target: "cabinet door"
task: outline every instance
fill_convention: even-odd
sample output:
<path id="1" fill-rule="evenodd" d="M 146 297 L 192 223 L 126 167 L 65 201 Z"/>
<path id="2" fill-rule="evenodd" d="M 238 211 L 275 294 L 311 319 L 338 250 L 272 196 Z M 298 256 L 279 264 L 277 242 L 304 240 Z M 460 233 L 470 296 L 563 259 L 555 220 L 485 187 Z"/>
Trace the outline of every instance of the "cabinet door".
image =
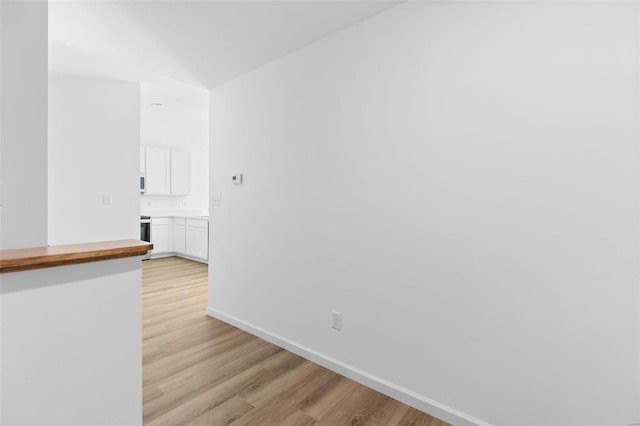
<path id="1" fill-rule="evenodd" d="M 171 195 L 188 195 L 190 191 L 190 162 L 189 153 L 171 150 Z"/>
<path id="2" fill-rule="evenodd" d="M 186 249 L 185 240 L 186 235 L 185 230 L 184 219 L 182 219 L 182 223 L 179 223 L 177 218 L 176 220 L 177 223 L 174 224 L 173 233 L 173 251 L 180 254 L 185 254 Z"/>
<path id="3" fill-rule="evenodd" d="M 170 151 L 167 149 L 147 146 L 145 150 L 146 166 L 147 189 L 146 193 L 149 195 L 170 195 Z"/>
<path id="4" fill-rule="evenodd" d="M 208 260 L 208 228 L 190 226 L 186 226 L 186 255 L 205 260 Z"/>
<path id="5" fill-rule="evenodd" d="M 169 252 L 169 227 L 168 223 L 156 224 L 152 222 L 151 229 L 151 241 L 154 247 L 151 254 L 160 254 Z"/>

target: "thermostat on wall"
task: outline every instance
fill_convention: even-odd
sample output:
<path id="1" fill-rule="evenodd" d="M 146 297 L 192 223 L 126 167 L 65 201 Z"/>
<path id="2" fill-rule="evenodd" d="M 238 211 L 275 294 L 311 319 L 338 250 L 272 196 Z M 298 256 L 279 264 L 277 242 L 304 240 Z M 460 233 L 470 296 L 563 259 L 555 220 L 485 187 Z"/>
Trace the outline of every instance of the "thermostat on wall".
<path id="1" fill-rule="evenodd" d="M 233 183 L 237 185 L 242 184 L 243 178 L 242 174 L 237 174 L 233 176 L 232 175 L 232 179 Z"/>

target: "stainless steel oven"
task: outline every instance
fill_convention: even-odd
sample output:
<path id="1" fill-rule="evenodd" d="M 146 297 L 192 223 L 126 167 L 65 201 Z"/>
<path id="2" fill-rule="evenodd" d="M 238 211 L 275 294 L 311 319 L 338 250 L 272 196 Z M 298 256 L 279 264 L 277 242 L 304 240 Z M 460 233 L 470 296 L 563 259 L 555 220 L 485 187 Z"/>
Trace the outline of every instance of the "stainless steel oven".
<path id="1" fill-rule="evenodd" d="M 142 241 L 151 242 L 151 218 L 148 216 L 140 216 L 140 240 Z M 150 258 L 150 254 L 149 252 L 144 256 L 143 260 L 146 260 Z"/>

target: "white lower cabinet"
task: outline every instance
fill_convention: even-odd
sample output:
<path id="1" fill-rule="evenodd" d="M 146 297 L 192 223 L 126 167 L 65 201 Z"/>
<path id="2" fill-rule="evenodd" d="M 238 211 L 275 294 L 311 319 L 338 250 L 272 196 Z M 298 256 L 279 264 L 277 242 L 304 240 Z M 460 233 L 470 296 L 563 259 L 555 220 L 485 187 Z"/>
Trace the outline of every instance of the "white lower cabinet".
<path id="1" fill-rule="evenodd" d="M 208 220 L 204 219 L 186 219 L 186 238 L 185 236 L 186 244 L 186 255 L 203 260 L 208 260 Z"/>
<path id="2" fill-rule="evenodd" d="M 154 246 L 151 254 L 153 255 L 169 253 L 170 251 L 169 218 L 152 218 L 151 223 L 151 241 Z"/>
<path id="3" fill-rule="evenodd" d="M 173 252 L 180 254 L 185 254 L 186 250 L 186 245 L 185 222 L 185 218 L 174 218 L 173 233 Z"/>
<path id="4" fill-rule="evenodd" d="M 183 256 L 208 263 L 208 218 L 163 217 L 161 218 L 152 218 L 151 225 L 151 241 L 155 247 L 150 254 L 154 257 L 161 257 L 174 254 Z"/>

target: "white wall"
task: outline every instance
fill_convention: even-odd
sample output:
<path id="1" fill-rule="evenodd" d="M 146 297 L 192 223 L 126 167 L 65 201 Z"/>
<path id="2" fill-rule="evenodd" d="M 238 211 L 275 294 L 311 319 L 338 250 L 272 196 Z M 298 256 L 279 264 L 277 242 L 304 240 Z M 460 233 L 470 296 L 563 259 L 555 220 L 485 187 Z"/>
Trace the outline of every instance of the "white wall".
<path id="1" fill-rule="evenodd" d="M 222 194 L 222 207 L 212 209 L 209 313 L 236 323 L 304 353 L 457 424 L 615 426 L 639 420 L 638 168 L 637 148 L 638 10 L 634 2 L 420 2 L 403 4 L 212 91 L 212 192 Z M 330 310 L 343 313 L 343 331 L 330 328 Z M 246 174 L 243 186 L 231 185 L 230 176 L 238 171 Z"/>
<path id="2" fill-rule="evenodd" d="M 47 51 L 48 5 L 46 1 L 19 2 L 15 1 L 1 1 L 0 6 L 0 249 L 8 249 L 47 245 Z M 4 377 L 5 370 L 2 366 L 4 345 L 4 336 L 0 332 L 0 377 Z M 0 383 L 0 422 L 4 415 L 1 401 L 6 393 Z M 2 294 L 0 294 L 0 318 L 2 314 Z"/>
<path id="3" fill-rule="evenodd" d="M 140 209 L 143 214 L 169 214 L 190 213 L 200 215 L 208 213 L 209 175 L 209 93 L 204 89 L 168 79 L 159 79 L 154 82 L 141 82 L 142 101 L 141 106 L 141 143 L 146 145 L 180 150 L 190 153 L 190 196 L 157 196 L 145 195 L 140 198 Z M 161 103 L 161 106 L 154 106 L 150 103 Z"/>
<path id="4" fill-rule="evenodd" d="M 1 385 L 3 389 L 1 405 L 3 409 L 0 423 L 7 426 L 16 425 L 84 426 L 111 425 L 142 425 L 142 320 L 140 286 L 141 279 L 140 258 L 136 257 L 15 273 L 3 274 L 0 290 L 3 305 L 0 327 L 3 341 Z"/>
<path id="5" fill-rule="evenodd" d="M 2 275 L 0 279 L 0 369 L 0 423 L 4 425 L 46 424 L 51 425 L 142 425 L 140 258 L 133 258 Z M 132 159 L 127 151 L 120 152 L 125 158 L 110 153 L 108 148 L 89 150 L 78 142 L 90 145 L 105 134 L 119 137 L 122 133 L 101 127 L 95 118 L 103 112 L 113 112 L 118 118 L 128 106 L 105 108 L 100 104 L 116 96 L 102 90 L 93 101 L 95 85 L 80 83 L 62 95 L 57 84 L 52 84 L 53 149 L 51 160 L 52 168 L 47 168 L 47 3 L 1 1 L 0 5 L 1 77 L 2 198 L 1 249 L 47 245 L 47 178 L 50 173 L 54 198 L 51 203 L 54 243 L 81 242 L 90 238 L 96 223 L 105 228 L 120 223 L 112 214 L 85 217 L 93 188 L 84 187 L 88 168 L 92 179 L 115 157 L 118 161 L 110 165 L 114 181 L 130 180 L 134 197 L 126 203 L 134 209 L 127 231 L 115 237 L 138 237 L 138 198 L 137 189 L 139 126 L 137 116 L 135 139 L 131 145 Z M 69 185 L 64 192 L 59 190 L 64 178 Z M 79 229 L 83 238 L 72 239 Z M 139 101 L 132 110 L 138 116 Z M 114 203 L 122 201 L 114 192 Z M 111 239 L 96 234 L 94 239 Z M 115 118 L 111 125 L 123 125 Z M 62 226 L 68 226 L 67 233 L 62 234 Z M 66 217 L 58 216 L 66 208 Z"/>
<path id="6" fill-rule="evenodd" d="M 20 248 L 46 245 L 47 229 L 47 1 L 1 1 L 0 7 L 0 144 L 0 249 Z"/>
<path id="7" fill-rule="evenodd" d="M 51 245 L 134 238 L 139 240 L 139 191 L 138 187 L 140 130 L 140 101 L 139 84 L 119 81 L 58 76 L 52 76 L 49 81 L 49 241 Z M 103 194 L 111 194 L 111 204 L 103 204 Z"/>

